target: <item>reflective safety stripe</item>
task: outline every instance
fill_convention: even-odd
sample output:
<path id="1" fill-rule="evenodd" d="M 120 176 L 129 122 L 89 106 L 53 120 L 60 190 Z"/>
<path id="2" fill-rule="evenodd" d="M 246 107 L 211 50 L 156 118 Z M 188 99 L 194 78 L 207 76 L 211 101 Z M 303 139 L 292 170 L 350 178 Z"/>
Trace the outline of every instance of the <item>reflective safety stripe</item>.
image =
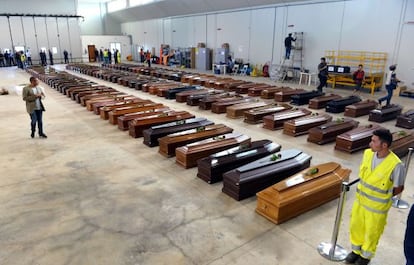
<path id="1" fill-rule="evenodd" d="M 357 187 L 357 193 L 358 193 L 363 196 L 367 197 L 369 199 L 377 202 L 386 204 L 389 203 L 390 200 L 388 199 L 383 199 L 367 194 L 359 189 Z"/>
<path id="2" fill-rule="evenodd" d="M 379 189 L 379 188 L 369 184 L 362 180 L 360 180 L 360 183 L 365 187 L 372 190 L 377 192 L 379 193 L 386 194 L 391 193 L 393 192 L 392 188 L 391 190 L 385 190 Z"/>
<path id="3" fill-rule="evenodd" d="M 352 244 L 351 247 L 352 250 L 359 252 L 362 250 L 361 246 L 357 246 Z"/>
<path id="4" fill-rule="evenodd" d="M 367 259 L 371 259 L 373 257 L 374 253 L 372 252 L 362 250 L 361 252 L 361 256 Z"/>
<path id="5" fill-rule="evenodd" d="M 384 211 L 374 209 L 365 205 L 361 205 L 367 210 L 375 213 L 382 214 L 387 214 L 388 212 L 388 210 L 384 210 Z"/>

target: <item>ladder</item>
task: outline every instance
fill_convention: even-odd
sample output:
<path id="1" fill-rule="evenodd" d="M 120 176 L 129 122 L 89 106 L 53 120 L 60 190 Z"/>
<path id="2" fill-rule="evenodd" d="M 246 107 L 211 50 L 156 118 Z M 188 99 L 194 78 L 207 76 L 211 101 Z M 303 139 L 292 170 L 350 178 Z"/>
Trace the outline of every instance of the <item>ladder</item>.
<path id="1" fill-rule="evenodd" d="M 297 72 L 303 70 L 303 56 L 304 58 L 303 49 L 303 43 L 304 39 L 303 36 L 303 32 L 294 32 L 292 37 L 296 39 L 293 44 L 291 50 L 289 59 L 286 59 L 284 53 L 280 64 L 277 69 L 273 69 L 274 77 L 273 79 L 277 81 L 283 82 L 289 79 L 294 79 Z"/>

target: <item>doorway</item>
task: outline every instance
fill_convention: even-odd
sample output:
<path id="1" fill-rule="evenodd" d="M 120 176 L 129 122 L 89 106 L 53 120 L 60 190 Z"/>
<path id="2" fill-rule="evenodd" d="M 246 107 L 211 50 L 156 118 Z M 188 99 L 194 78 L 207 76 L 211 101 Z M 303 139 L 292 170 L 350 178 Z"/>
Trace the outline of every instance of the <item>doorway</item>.
<path id="1" fill-rule="evenodd" d="M 95 45 L 88 45 L 88 50 L 89 62 L 96 62 L 95 49 Z"/>

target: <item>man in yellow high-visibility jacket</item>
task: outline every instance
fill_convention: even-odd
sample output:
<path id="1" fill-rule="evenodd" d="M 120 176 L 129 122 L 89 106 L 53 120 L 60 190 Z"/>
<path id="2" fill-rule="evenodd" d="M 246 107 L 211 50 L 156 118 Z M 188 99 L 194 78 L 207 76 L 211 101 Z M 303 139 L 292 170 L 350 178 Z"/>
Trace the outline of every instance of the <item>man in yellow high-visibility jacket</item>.
<path id="1" fill-rule="evenodd" d="M 389 130 L 384 129 L 380 129 L 373 132 L 370 144 L 370 149 L 366 149 L 364 153 L 359 172 L 360 180 L 358 184 L 356 198 L 352 210 L 350 225 L 350 239 L 352 247 L 352 252 L 348 254 L 345 260 L 347 264 L 367 265 L 374 256 L 379 240 L 384 230 L 388 212 L 392 204 L 392 197 L 402 192 L 403 188 L 405 173 L 405 169 L 401 161 L 389 148 L 392 142 L 392 135 Z"/>

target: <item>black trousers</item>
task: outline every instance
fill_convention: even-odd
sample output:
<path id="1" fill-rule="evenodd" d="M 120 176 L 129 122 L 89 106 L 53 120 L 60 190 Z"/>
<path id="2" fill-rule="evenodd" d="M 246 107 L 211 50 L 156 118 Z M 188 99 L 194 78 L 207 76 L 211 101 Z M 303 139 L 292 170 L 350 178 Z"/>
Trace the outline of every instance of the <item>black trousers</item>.
<path id="1" fill-rule="evenodd" d="M 318 91 L 322 92 L 323 87 L 327 86 L 327 81 L 328 77 L 327 76 L 319 75 L 318 75 L 320 82 L 319 86 L 317 88 Z"/>

